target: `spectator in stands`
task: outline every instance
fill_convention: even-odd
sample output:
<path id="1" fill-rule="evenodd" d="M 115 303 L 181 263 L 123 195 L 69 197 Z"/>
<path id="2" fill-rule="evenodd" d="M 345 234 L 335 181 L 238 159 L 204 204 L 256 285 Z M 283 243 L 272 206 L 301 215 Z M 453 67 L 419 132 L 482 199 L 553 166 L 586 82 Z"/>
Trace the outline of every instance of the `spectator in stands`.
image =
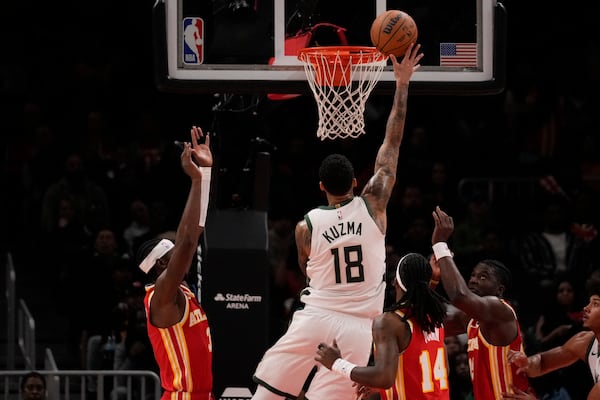
<path id="1" fill-rule="evenodd" d="M 135 245 L 137 239 L 149 232 L 151 228 L 150 223 L 150 214 L 148 205 L 142 199 L 135 199 L 130 203 L 129 212 L 130 221 L 123 231 L 123 238 L 127 246 L 127 253 L 132 260 L 134 258 L 136 249 Z"/>
<path id="2" fill-rule="evenodd" d="M 482 244 L 483 233 L 497 224 L 494 217 L 489 199 L 482 193 L 476 192 L 469 197 L 464 204 L 464 216 L 457 218 L 455 229 L 453 236 L 453 249 L 455 258 L 462 264 L 473 263 L 474 257 L 480 251 Z"/>
<path id="3" fill-rule="evenodd" d="M 536 347 L 527 348 L 530 355 L 536 348 L 541 352 L 563 344 L 574 335 L 583 330 L 583 304 L 577 297 L 577 293 L 584 292 L 584 287 L 576 287 L 572 280 L 566 277 L 559 280 L 551 299 L 545 303 L 544 308 L 537 321 L 535 328 Z M 582 383 L 585 379 L 589 379 L 586 365 L 582 363 L 576 363 L 569 366 L 537 378 L 532 378 L 532 383 L 540 397 L 545 395 L 549 397 L 563 390 L 567 391 L 572 399 L 586 398 L 587 390 Z"/>
<path id="4" fill-rule="evenodd" d="M 112 229 L 105 228 L 96 233 L 93 249 L 83 254 L 79 262 L 69 274 L 69 293 L 77 299 L 85 299 L 85 301 L 76 301 L 71 304 L 68 311 L 69 320 L 71 324 L 71 335 L 78 338 L 80 368 L 94 370 L 112 369 L 115 347 L 119 340 L 119 332 L 123 323 L 122 312 L 120 304 L 125 301 L 131 286 L 131 277 L 129 261 L 123 257 L 118 245 L 115 233 Z M 92 392 L 96 390 L 95 379 L 89 379 L 88 391 Z"/>
<path id="5" fill-rule="evenodd" d="M 473 389 L 473 385 L 471 380 L 468 356 L 465 345 L 457 352 L 452 354 L 448 354 L 448 358 L 449 374 L 450 400 L 474 400 Z"/>
<path id="6" fill-rule="evenodd" d="M 401 185 L 399 180 L 399 185 L 395 187 L 388 207 L 388 232 L 386 241 L 397 247 L 399 253 L 403 255 L 402 251 L 416 251 L 411 249 L 401 249 L 399 245 L 403 239 L 402 236 L 411 223 L 415 215 L 429 215 L 429 211 L 426 207 L 426 203 L 422 185 L 413 181 Z"/>
<path id="7" fill-rule="evenodd" d="M 401 159 L 399 159 L 398 178 L 399 182 L 410 180 L 425 182 L 430 175 L 431 168 L 434 162 L 435 154 L 435 147 L 432 132 L 424 125 L 419 124 L 407 130 L 405 142 Z"/>
<path id="8" fill-rule="evenodd" d="M 427 258 L 431 255 L 431 231 L 432 233 L 431 219 L 428 214 L 422 213 L 416 213 L 406 219 L 405 222 L 404 228 L 399 239 L 397 247 L 400 254 L 405 254 L 409 252 L 419 253 L 420 254 Z"/>
<path id="9" fill-rule="evenodd" d="M 70 286 L 75 289 L 74 293 L 78 299 L 88 299 L 84 302 L 76 302 L 71 307 L 71 319 L 79 323 L 74 327 L 78 333 L 82 351 L 81 356 L 81 367 L 89 369 L 112 369 L 112 356 L 104 360 L 110 354 L 102 354 L 102 348 L 112 336 L 116 342 L 119 325 L 117 320 L 119 303 L 126 298 L 128 290 L 131 286 L 128 262 L 121 253 L 113 230 L 107 228 L 101 230 L 97 233 L 92 251 L 84 255 L 80 264 L 70 273 Z"/>
<path id="10" fill-rule="evenodd" d="M 60 201 L 65 198 L 71 199 L 74 210 L 74 218 L 82 223 L 89 231 L 95 231 L 109 222 L 109 203 L 104 189 L 96 183 L 87 177 L 83 157 L 79 152 L 73 151 L 65 159 L 63 176 L 48 187 L 43 196 L 42 205 L 41 221 L 43 230 L 50 233 L 54 230 L 59 219 Z"/>
<path id="11" fill-rule="evenodd" d="M 137 370 L 152 371 L 158 374 L 159 370 L 158 366 L 156 362 L 148 334 L 146 328 L 147 321 L 145 313 L 143 301 L 145 293 L 144 287 L 140 285 L 137 281 L 133 286 L 132 290 L 126 301 L 121 304 L 126 320 L 119 334 L 120 339 L 115 348 L 113 370 Z M 122 377 L 118 377 L 116 381 L 116 386 L 113 392 L 113 400 L 122 399 L 127 399 L 128 385 L 128 378 Z M 136 377 L 132 386 L 133 394 L 133 398 L 138 399 L 142 399 L 140 391 L 142 381 Z"/>
<path id="12" fill-rule="evenodd" d="M 76 211 L 75 199 L 68 195 L 58 199 L 57 212 L 52 226 L 48 225 L 42 235 L 43 239 L 41 251 L 46 255 L 47 265 L 39 271 L 40 277 L 48 282 L 56 281 L 57 292 L 56 297 L 65 303 L 61 307 L 65 307 L 71 302 L 68 295 L 69 279 L 69 272 L 79 263 L 82 253 L 89 251 L 93 238 L 93 234 L 87 228 Z"/>
<path id="13" fill-rule="evenodd" d="M 21 392 L 23 400 L 45 400 L 47 397 L 47 390 L 45 377 L 37 371 L 32 371 L 27 373 L 22 377 L 20 385 Z"/>
<path id="14" fill-rule="evenodd" d="M 465 335 L 453 335 L 449 336 L 446 336 L 444 340 L 445 347 L 447 356 L 450 357 L 459 352 L 465 349 L 465 344 L 462 340 L 466 341 Z"/>
<path id="15" fill-rule="evenodd" d="M 427 206 L 430 209 L 438 205 L 443 209 L 458 213 L 460 210 L 460 205 L 458 197 L 457 186 L 458 183 L 451 172 L 451 167 L 450 163 L 442 159 L 434 160 L 431 166 L 431 171 L 429 180 L 424 187 L 424 195 Z"/>
<path id="16" fill-rule="evenodd" d="M 558 277 L 566 273 L 577 274 L 578 283 L 582 284 L 591 270 L 589 252 L 589 243 L 571 231 L 571 221 L 570 208 L 565 198 L 554 195 L 547 198 L 546 203 L 542 205 L 539 225 L 532 228 L 516 241 L 515 254 L 520 257 L 520 262 L 526 273 L 525 277 L 530 284 L 529 289 L 532 299 L 546 298 L 552 291 L 553 284 Z M 538 304 L 536 312 L 541 313 L 541 304 Z"/>

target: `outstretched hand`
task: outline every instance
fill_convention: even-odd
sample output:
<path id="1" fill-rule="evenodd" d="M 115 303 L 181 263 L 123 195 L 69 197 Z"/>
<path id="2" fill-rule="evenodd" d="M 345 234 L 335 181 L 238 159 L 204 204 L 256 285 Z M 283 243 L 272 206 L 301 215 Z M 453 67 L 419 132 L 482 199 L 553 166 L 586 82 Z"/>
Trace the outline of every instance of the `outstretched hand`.
<path id="1" fill-rule="evenodd" d="M 210 136 L 207 135 L 205 136 L 202 130 L 198 126 L 193 126 L 191 130 L 191 137 L 192 149 L 194 158 L 200 167 L 211 167 L 213 164 L 213 159 L 212 154 L 210 148 Z M 202 137 L 204 137 L 204 143 L 199 143 L 198 140 Z"/>
<path id="2" fill-rule="evenodd" d="M 527 374 L 529 363 L 528 356 L 524 353 L 520 351 L 510 350 L 507 356 L 508 362 L 517 366 L 518 368 L 516 372 L 518 374 Z"/>
<path id="3" fill-rule="evenodd" d="M 353 387 L 355 388 L 355 392 L 356 400 L 365 400 L 369 398 L 370 398 L 378 393 L 378 390 L 376 389 L 353 382 Z M 379 397 L 372 397 L 375 398 L 379 399 Z"/>
<path id="4" fill-rule="evenodd" d="M 423 53 L 419 53 L 421 45 L 412 43 L 408 47 L 405 54 L 400 62 L 398 62 L 396 57 L 392 54 L 389 56 L 394 68 L 394 76 L 398 84 L 399 83 L 408 83 L 414 71 L 418 70 L 420 67 L 419 61 L 424 57 Z"/>
<path id="5" fill-rule="evenodd" d="M 181 154 L 181 164 L 183 169 L 192 180 L 202 178 L 202 173 L 199 167 L 212 167 L 213 159 L 210 147 L 210 137 L 206 136 L 203 144 L 198 142 L 199 138 L 204 137 L 202 130 L 199 127 L 193 126 L 191 130 L 191 143 L 187 142 L 183 142 L 183 150 Z"/>
<path id="6" fill-rule="evenodd" d="M 325 343 L 320 343 L 317 348 L 317 353 L 314 359 L 322 364 L 330 370 L 336 359 L 341 358 L 341 352 L 337 345 L 336 339 L 334 339 L 331 347 Z"/>
<path id="7" fill-rule="evenodd" d="M 435 226 L 432 235 L 432 244 L 440 242 L 447 242 L 454 230 L 454 223 L 452 217 L 446 214 L 438 205 L 432 214 L 434 221 Z"/>

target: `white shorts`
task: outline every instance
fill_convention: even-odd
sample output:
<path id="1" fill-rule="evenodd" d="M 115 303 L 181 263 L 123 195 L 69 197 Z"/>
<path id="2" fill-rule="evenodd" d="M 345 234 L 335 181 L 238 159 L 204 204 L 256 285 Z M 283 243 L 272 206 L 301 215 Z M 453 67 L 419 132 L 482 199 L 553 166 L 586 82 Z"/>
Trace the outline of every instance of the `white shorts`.
<path id="1" fill-rule="evenodd" d="M 297 397 L 313 367 L 318 365 L 318 370 L 306 393 L 306 398 L 312 400 L 353 399 L 355 391 L 352 381 L 345 377 L 328 369 L 314 360 L 319 342 L 324 342 L 331 345 L 335 338 L 343 358 L 359 366 L 367 366 L 371 352 L 372 339 L 371 326 L 373 321 L 369 318 L 362 318 L 307 305 L 304 308 L 295 312 L 287 331 L 271 348 L 266 351 L 255 372 L 254 377 L 255 382 L 282 396 Z"/>

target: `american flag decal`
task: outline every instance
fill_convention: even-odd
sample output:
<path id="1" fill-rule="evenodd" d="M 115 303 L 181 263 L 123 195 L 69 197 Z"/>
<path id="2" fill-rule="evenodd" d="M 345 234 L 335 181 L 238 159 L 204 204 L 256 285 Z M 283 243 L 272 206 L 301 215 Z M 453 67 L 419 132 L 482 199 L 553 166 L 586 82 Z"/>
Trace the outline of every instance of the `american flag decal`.
<path id="1" fill-rule="evenodd" d="M 440 66 L 469 67 L 477 67 L 477 43 L 440 43 Z"/>

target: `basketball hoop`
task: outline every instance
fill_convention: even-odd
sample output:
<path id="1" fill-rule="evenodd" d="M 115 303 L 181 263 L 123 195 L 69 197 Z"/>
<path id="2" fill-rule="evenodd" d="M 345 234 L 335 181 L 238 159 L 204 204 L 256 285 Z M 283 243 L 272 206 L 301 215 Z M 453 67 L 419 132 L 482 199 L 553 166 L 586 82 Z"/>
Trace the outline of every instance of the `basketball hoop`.
<path id="1" fill-rule="evenodd" d="M 318 47 L 301 48 L 298 52 L 298 59 L 303 63 L 308 82 L 313 93 L 318 107 L 319 123 L 317 135 L 321 140 L 350 137 L 355 138 L 365 133 L 364 114 L 366 102 L 371 92 L 381 77 L 387 58 L 374 47 L 360 46 L 322 46 Z"/>

